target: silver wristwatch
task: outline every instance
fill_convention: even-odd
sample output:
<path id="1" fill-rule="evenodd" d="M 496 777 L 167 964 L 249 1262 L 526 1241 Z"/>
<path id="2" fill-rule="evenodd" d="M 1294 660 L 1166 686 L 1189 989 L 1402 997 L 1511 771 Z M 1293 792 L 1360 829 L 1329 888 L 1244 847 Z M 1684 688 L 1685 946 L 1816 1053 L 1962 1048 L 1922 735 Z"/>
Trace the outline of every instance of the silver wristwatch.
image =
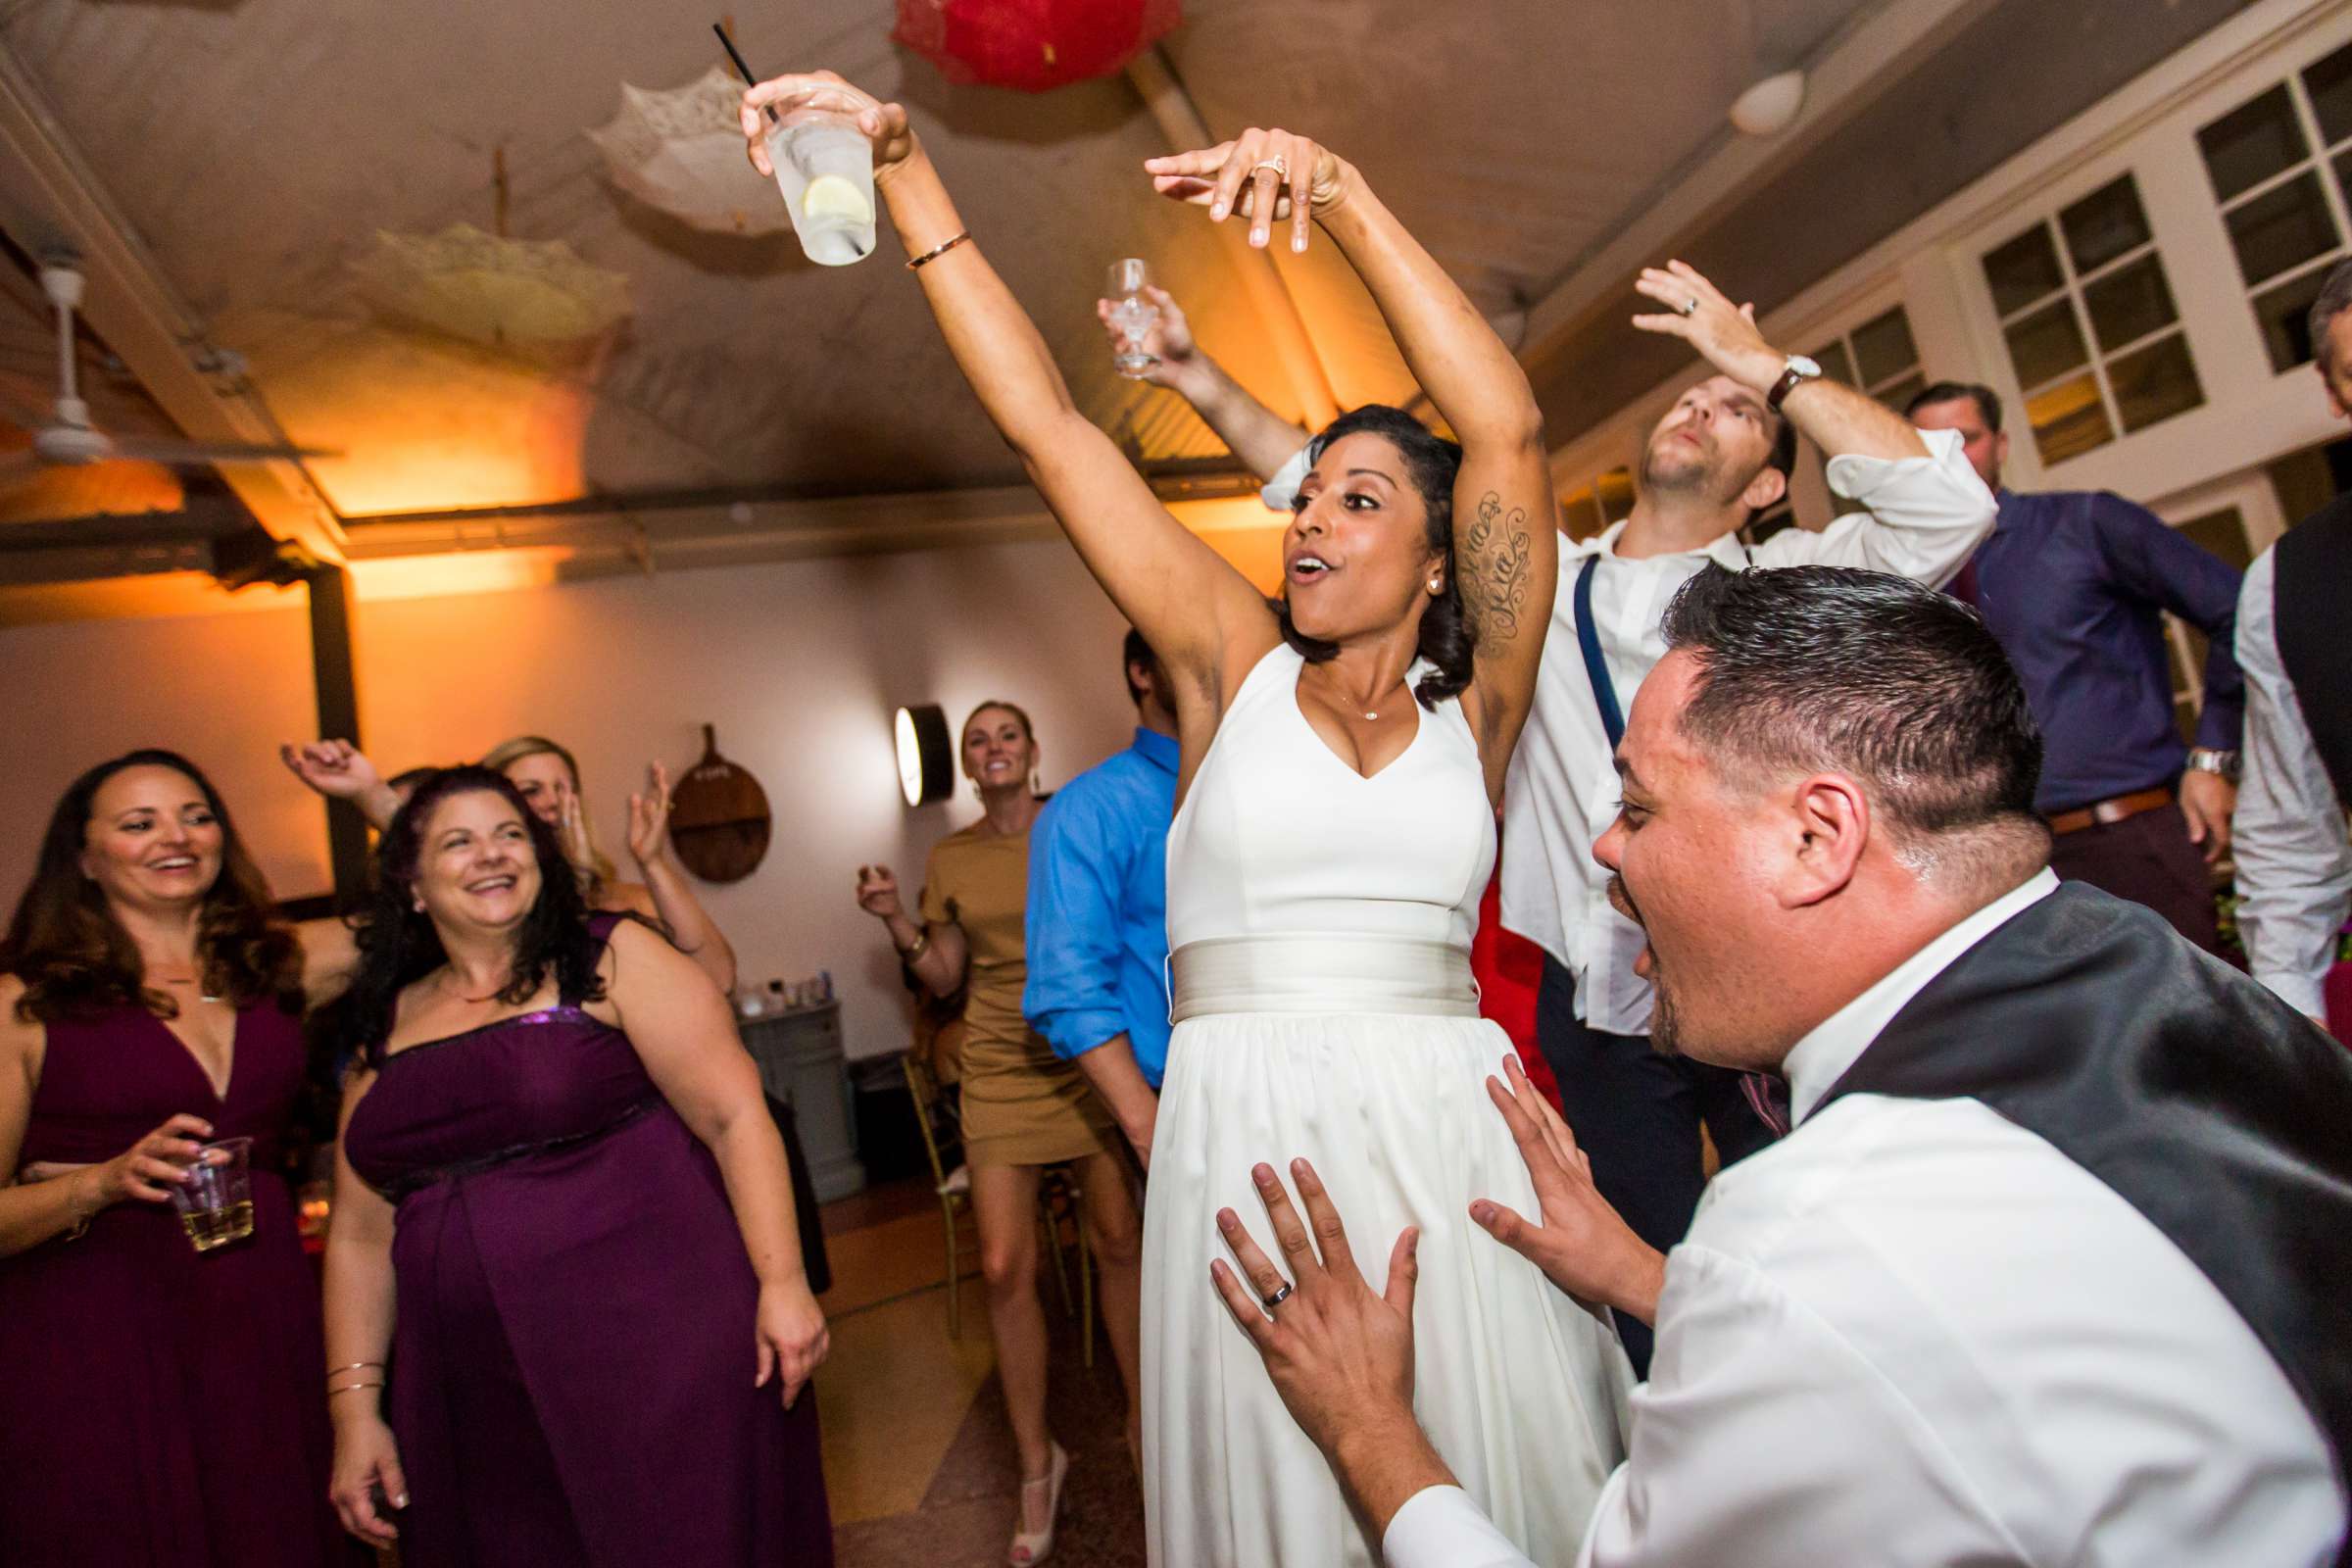
<path id="1" fill-rule="evenodd" d="M 2194 748 L 2187 753 L 2186 765 L 2189 769 L 2212 773 L 2232 784 L 2239 782 L 2241 767 L 2241 755 L 2239 751 L 2205 748 Z"/>

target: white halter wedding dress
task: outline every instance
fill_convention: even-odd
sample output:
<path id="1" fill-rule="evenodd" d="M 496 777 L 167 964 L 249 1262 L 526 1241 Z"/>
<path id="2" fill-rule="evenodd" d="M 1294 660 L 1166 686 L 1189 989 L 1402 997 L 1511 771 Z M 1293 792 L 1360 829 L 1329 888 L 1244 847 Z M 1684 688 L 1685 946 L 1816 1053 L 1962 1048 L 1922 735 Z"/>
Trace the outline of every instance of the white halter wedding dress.
<path id="1" fill-rule="evenodd" d="M 1535 1215 L 1533 1188 L 1506 1126 L 1482 1087 L 1511 1048 L 1501 1029 L 1480 1017 L 1467 956 L 1496 842 L 1475 741 L 1455 701 L 1417 710 L 1419 729 L 1404 753 L 1368 779 L 1338 759 L 1298 708 L 1300 655 L 1279 645 L 1254 667 L 1236 696 L 1170 829 L 1168 909 L 1175 1027 L 1153 1143 L 1144 1251 L 1145 1458 L 1150 1561 L 1160 1568 L 1332 1568 L 1378 1563 L 1323 1459 L 1284 1410 L 1256 1353 L 1212 1289 L 1208 1261 L 1228 1254 L 1213 1216 L 1230 1205 L 1273 1251 L 1250 1167 L 1307 1156 L 1326 1182 L 1360 1265 L 1378 1290 L 1395 1238 L 1408 1224 L 1422 1228 L 1415 1320 L 1417 1412 L 1441 1454 L 1496 1525 L 1538 1563 L 1574 1561 L 1594 1497 L 1621 1455 L 1629 1369 L 1610 1330 L 1469 1220 L 1467 1205 L 1483 1196 Z"/>

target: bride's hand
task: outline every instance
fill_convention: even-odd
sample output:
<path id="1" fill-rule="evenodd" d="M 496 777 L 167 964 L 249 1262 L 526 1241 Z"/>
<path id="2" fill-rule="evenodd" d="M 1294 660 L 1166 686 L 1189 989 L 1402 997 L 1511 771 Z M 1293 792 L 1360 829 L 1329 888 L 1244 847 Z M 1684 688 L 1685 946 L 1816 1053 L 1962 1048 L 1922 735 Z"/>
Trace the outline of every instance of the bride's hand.
<path id="1" fill-rule="evenodd" d="M 1220 220 L 1236 211 L 1250 220 L 1250 244 L 1262 249 L 1268 242 L 1272 222 L 1289 220 L 1294 253 L 1307 249 L 1310 218 L 1329 213 L 1343 202 L 1354 175 L 1351 167 L 1312 139 L 1278 129 L 1252 128 L 1216 147 L 1146 160 L 1156 191 L 1172 199 L 1209 207 L 1212 220 Z"/>
<path id="2" fill-rule="evenodd" d="M 877 180 L 916 151 L 917 143 L 903 106 L 883 103 L 828 70 L 808 74 L 780 75 L 745 90 L 740 109 L 740 122 L 751 163 L 764 176 L 773 178 L 774 169 L 765 144 L 770 125 L 762 112 L 769 105 L 784 106 L 807 102 L 854 115 L 858 128 L 871 141 Z"/>

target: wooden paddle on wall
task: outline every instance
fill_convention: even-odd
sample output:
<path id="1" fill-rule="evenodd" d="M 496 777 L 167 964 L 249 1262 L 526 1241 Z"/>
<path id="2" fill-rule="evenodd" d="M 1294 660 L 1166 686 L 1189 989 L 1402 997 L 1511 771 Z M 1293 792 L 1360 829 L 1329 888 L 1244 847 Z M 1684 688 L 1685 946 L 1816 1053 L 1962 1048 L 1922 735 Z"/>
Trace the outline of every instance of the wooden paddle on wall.
<path id="1" fill-rule="evenodd" d="M 748 771 L 720 757 L 715 748 L 714 726 L 704 724 L 706 755 L 677 784 L 671 795 L 670 835 L 680 860 L 697 878 L 715 883 L 733 882 L 748 876 L 761 862 L 770 840 L 771 820 L 764 790 Z"/>

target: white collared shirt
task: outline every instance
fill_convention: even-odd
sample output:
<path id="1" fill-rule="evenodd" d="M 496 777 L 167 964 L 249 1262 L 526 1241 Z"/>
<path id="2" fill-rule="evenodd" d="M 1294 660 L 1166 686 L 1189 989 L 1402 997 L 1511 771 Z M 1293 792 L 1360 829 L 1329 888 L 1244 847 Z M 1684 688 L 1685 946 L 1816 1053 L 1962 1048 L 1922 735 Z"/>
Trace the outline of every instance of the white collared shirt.
<path id="1" fill-rule="evenodd" d="M 2276 641 L 2275 546 L 2258 557 L 2246 573 L 2237 607 L 2235 649 L 2247 695 L 2242 785 L 2231 823 L 2237 889 L 2244 897 L 2236 915 L 2253 975 L 2284 1001 L 2310 1016 L 2323 1016 L 2323 983 L 2334 957 L 2336 933 L 2352 908 L 2352 836 L 2347 835 L 2346 810 L 2318 756 L 2296 693 L 2284 670 Z"/>
<path id="2" fill-rule="evenodd" d="M 1909 999 L 1984 935 L 2057 886 L 2046 870 L 1953 927 L 1808 1035 L 1787 1059 L 1798 1129 L 1710 1183 L 1688 1238 L 1669 1254 L 1650 1381 L 1635 1391 L 1629 1457 L 1605 1486 L 1580 1559 L 1585 1568 L 1819 1568 L 1822 1564 L 1941 1565 L 2036 1564 L 2122 1568 L 2166 1563 L 2312 1568 L 2330 1562 L 2345 1527 L 2345 1498 L 2326 1441 L 2278 1365 L 2211 1282 L 2138 1210 L 2053 1147 L 1973 1100 L 1919 1101 L 1851 1094 L 1812 1116 L 1829 1090 Z M 1531 1568 L 1457 1488 L 1429 1488 L 1399 1509 L 1383 1540 L 1389 1568 Z"/>
<path id="3" fill-rule="evenodd" d="M 1831 486 L 1865 509 L 1839 517 L 1820 533 L 1789 527 L 1750 550 L 1727 533 L 1701 550 L 1631 561 L 1614 554 L 1622 521 L 1590 541 L 1561 540 L 1560 575 L 1534 708 L 1513 759 L 1505 788 L 1501 886 L 1501 923 L 1542 947 L 1574 973 L 1576 1013 L 1593 1028 L 1632 1036 L 1647 1033 L 1652 1004 L 1650 985 L 1632 972 L 1643 942 L 1639 928 L 1609 906 L 1605 873 L 1592 858 L 1592 847 L 1618 813 L 1619 790 L 1609 743 L 1580 651 L 1573 609 L 1575 579 L 1587 558 L 1597 557 L 1592 598 L 1595 629 L 1622 712 L 1629 714 L 1639 686 L 1666 652 L 1660 627 L 1666 605 L 1685 582 L 1711 562 L 1732 570 L 1824 564 L 1879 570 L 1938 586 L 1954 575 L 1994 524 L 1998 504 L 1967 462 L 1955 431 L 1922 431 L 1932 457 L 1896 461 L 1841 455 L 1828 465 Z"/>

